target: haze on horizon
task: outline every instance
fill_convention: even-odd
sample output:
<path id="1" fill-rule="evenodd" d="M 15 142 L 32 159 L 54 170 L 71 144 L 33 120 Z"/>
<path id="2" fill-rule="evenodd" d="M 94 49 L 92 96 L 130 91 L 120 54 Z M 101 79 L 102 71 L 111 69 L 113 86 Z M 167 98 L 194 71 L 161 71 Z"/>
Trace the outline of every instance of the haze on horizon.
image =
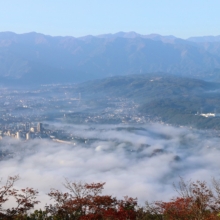
<path id="1" fill-rule="evenodd" d="M 16 0 L 6 1 L 0 0 L 0 79 L 1 103 L 0 152 L 1 178 L 6 179 L 8 175 L 20 175 L 19 188 L 26 186 L 37 188 L 43 201 L 47 202 L 46 194 L 51 187 L 62 189 L 62 181 L 66 178 L 71 181 L 106 182 L 106 193 L 114 192 L 114 196 L 121 198 L 125 195 L 137 197 L 140 204 L 149 201 L 172 198 L 173 192 L 172 183 L 178 183 L 180 175 L 185 180 L 203 180 L 210 184 L 212 177 L 219 179 L 220 135 L 220 49 L 219 13 L 220 1 L 190 0 L 179 1 L 171 0 L 156 1 L 148 0 L 90 1 L 82 0 L 44 1 Z M 102 39 L 97 37 L 90 41 L 90 37 L 78 39 L 42 36 L 38 34 L 27 34 L 23 36 L 14 34 L 2 33 L 6 31 L 14 32 L 19 34 L 35 32 L 53 36 L 71 36 L 75 37 L 132 31 L 144 35 L 155 33 L 164 36 L 170 35 L 187 40 L 178 39 L 169 44 L 165 38 L 160 40 L 140 39 Z M 193 42 L 189 37 L 204 36 L 218 35 L 218 41 Z M 44 123 L 47 131 L 33 127 L 37 123 Z M 210 118 L 203 116 L 212 114 Z"/>
<path id="2" fill-rule="evenodd" d="M 104 1 L 98 0 L 94 1 L 78 0 L 73 1 L 69 0 L 65 0 L 61 2 L 55 2 L 51 0 L 45 1 L 41 0 L 37 1 L 20 0 L 18 3 L 16 0 L 6 1 L 0 0 L 0 17 L 1 21 L 0 28 L 0 32 L 9 31 L 20 33 L 25 33 L 34 31 L 40 33 L 55 36 L 71 36 L 78 37 L 88 35 L 95 35 L 111 33 L 116 33 L 120 31 L 128 32 L 133 31 L 145 35 L 154 33 L 162 35 L 173 35 L 180 38 L 186 38 L 196 36 L 219 35 L 219 14 L 218 9 L 220 6 L 220 2 L 217 0 L 210 1 L 200 0 L 188 1 L 190 0 L 181 1 L 169 0 L 165 0 L 161 2 L 146 0 L 131 1 L 121 0 Z"/>

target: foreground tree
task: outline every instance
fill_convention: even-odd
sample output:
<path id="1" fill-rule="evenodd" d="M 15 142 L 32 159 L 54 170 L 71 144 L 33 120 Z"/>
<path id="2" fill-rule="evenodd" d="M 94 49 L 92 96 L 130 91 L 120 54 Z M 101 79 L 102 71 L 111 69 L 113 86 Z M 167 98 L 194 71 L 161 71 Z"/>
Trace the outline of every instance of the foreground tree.
<path id="1" fill-rule="evenodd" d="M 135 207 L 137 206 L 137 202 L 135 199 L 126 197 L 124 200 L 118 200 L 114 197 L 107 195 L 101 195 L 105 183 L 93 183 L 89 184 L 80 182 L 76 183 L 76 182 L 71 183 L 66 180 L 65 187 L 70 191 L 63 193 L 58 190 L 52 189 L 49 195 L 55 202 L 55 204 L 51 205 L 46 208 L 47 212 L 53 216 L 57 216 L 61 219 L 103 219 L 134 220 L 136 216 L 135 211 Z"/>
<path id="2" fill-rule="evenodd" d="M 169 202 L 155 202 L 148 206 L 147 212 L 148 212 L 155 216 L 163 216 L 162 220 L 163 219 L 176 220 L 215 220 L 220 219 L 218 215 L 220 211 L 220 199 L 219 201 L 220 195 L 220 185 L 218 181 L 214 180 L 214 185 L 213 189 L 208 188 L 206 182 L 202 181 L 191 182 L 185 183 L 182 178 L 177 186 L 174 186 L 176 190 L 179 193 L 179 197 L 174 198 Z"/>
<path id="3" fill-rule="evenodd" d="M 29 210 L 33 209 L 35 204 L 36 205 L 40 202 L 36 200 L 36 197 L 38 193 L 38 191 L 33 189 L 34 188 L 26 188 L 18 190 L 14 188 L 14 184 L 18 179 L 19 181 L 19 176 L 17 175 L 18 176 L 9 177 L 4 185 L 0 187 L 0 219 L 13 219 L 16 217 L 25 215 Z M 4 204 L 11 199 L 15 202 L 15 206 L 8 208 L 4 208 Z"/>
<path id="4" fill-rule="evenodd" d="M 0 220 L 86 220 L 220 220 L 220 181 L 213 180 L 212 188 L 209 188 L 205 181 L 186 182 L 181 179 L 179 183 L 175 188 L 179 195 L 167 202 L 159 201 L 151 203 L 146 203 L 146 207 L 137 207 L 137 199 L 125 197 L 121 201 L 110 195 L 102 195 L 102 193 L 105 183 L 93 183 L 71 182 L 67 180 L 64 185 L 68 192 L 62 192 L 52 188 L 48 196 L 53 200 L 53 203 L 47 206 L 42 210 L 37 210 L 31 212 L 35 205 L 39 203 L 36 199 L 38 191 L 31 188 L 26 188 L 18 190 L 14 188 L 14 184 L 19 179 L 19 176 L 9 177 L 3 186 L 0 186 Z M 12 200 L 15 204 L 13 207 L 7 208 L 6 207 Z"/>

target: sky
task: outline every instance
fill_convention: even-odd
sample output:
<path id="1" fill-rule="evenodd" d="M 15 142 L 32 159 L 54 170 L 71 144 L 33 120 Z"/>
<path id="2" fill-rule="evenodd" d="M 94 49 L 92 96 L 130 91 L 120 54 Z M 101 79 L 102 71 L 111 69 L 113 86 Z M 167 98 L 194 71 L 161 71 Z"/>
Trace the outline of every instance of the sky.
<path id="1" fill-rule="evenodd" d="M 110 33 L 115 33 L 121 31 L 127 32 L 132 31 L 142 34 L 150 34 L 154 33 L 164 35 L 173 35 L 177 37 L 184 38 L 195 36 L 220 35 L 219 25 L 220 23 L 220 16 L 219 12 L 220 4 L 219 0 L 145 0 L 64 0 L 13 0 L 0 0 L 0 32 L 7 31 L 18 33 L 36 32 L 54 36 L 71 36 L 78 37 L 88 35 L 96 35 Z"/>

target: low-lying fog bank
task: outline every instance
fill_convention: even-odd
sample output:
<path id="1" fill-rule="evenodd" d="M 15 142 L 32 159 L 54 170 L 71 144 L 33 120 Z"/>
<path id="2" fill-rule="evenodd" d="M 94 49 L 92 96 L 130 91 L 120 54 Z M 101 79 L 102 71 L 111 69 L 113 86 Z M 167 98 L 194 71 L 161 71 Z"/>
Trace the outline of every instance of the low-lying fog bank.
<path id="1" fill-rule="evenodd" d="M 208 132 L 168 126 L 157 124 L 135 127 L 120 125 L 122 126 L 98 125 L 90 126 L 80 125 L 74 126 L 64 125 L 65 129 L 81 137 L 87 138 L 88 142 L 84 144 L 69 145 L 53 142 L 49 140 L 33 140 L 25 142 L 12 139 L 3 138 L 0 143 L 0 150 L 5 151 L 15 152 L 13 157 L 0 161 L 2 182 L 9 176 L 19 174 L 21 178 L 16 184 L 16 187 L 32 187 L 39 190 L 39 200 L 47 202 L 50 202 L 46 194 L 51 188 L 64 189 L 62 184 L 66 178 L 72 181 L 99 182 L 106 182 L 104 193 L 119 197 L 120 198 L 126 195 L 138 198 L 139 203 L 143 204 L 147 200 L 164 200 L 169 199 L 176 194 L 172 185 L 174 182 L 178 182 L 180 176 L 187 180 L 206 180 L 208 183 L 212 177 L 219 178 L 220 156 L 220 138 Z M 45 206 L 42 202 L 41 206 Z"/>

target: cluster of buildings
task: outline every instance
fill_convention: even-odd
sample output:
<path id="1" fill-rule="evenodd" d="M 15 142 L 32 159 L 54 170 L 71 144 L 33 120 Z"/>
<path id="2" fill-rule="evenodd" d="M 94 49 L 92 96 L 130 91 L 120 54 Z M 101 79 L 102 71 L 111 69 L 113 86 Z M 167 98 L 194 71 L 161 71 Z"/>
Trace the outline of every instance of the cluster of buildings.
<path id="1" fill-rule="evenodd" d="M 45 139 L 43 138 L 49 139 L 56 142 L 61 143 L 75 145 L 78 143 L 85 144 L 88 140 L 85 138 L 77 136 L 71 133 L 65 131 L 61 129 L 55 127 L 48 124 L 43 124 L 40 122 L 36 123 L 14 123 L 2 125 L 0 123 L 0 140 L 4 137 L 9 137 L 24 141 L 26 141 L 32 139 Z"/>
<path id="2" fill-rule="evenodd" d="M 33 138 L 40 137 L 45 137 L 46 133 L 44 131 L 42 123 L 38 122 L 40 123 L 35 124 L 31 123 L 27 123 L 13 124 L 15 123 L 5 125 L 1 127 L 0 134 L 0 139 L 2 139 L 2 137 L 7 136 L 12 137 L 18 139 L 29 140 Z"/>

